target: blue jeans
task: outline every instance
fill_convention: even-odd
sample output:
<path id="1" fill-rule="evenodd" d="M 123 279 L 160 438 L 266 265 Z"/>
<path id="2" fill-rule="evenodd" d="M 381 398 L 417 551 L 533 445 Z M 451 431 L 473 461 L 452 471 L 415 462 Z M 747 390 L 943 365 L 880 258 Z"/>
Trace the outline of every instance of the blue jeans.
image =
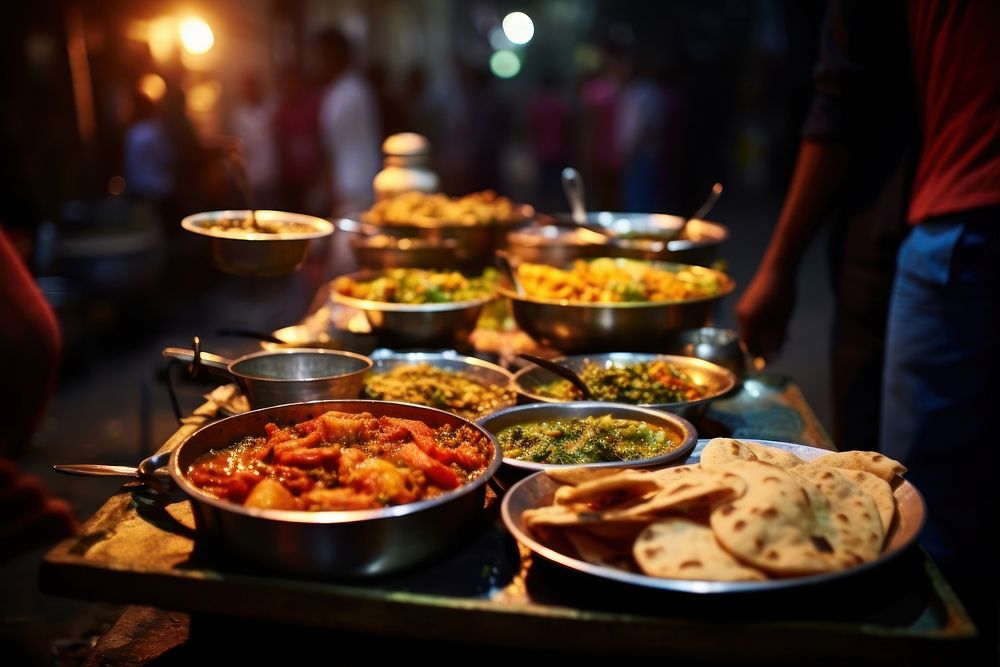
<path id="1" fill-rule="evenodd" d="M 907 478 L 925 495 L 929 519 L 920 539 L 959 590 L 974 597 L 981 594 L 997 595 L 997 552 L 990 548 L 998 527 L 998 493 L 1000 478 L 997 464 L 1000 441 L 1000 207 L 935 218 L 917 225 L 901 246 L 889 312 L 880 443 L 882 451 L 908 466 Z"/>

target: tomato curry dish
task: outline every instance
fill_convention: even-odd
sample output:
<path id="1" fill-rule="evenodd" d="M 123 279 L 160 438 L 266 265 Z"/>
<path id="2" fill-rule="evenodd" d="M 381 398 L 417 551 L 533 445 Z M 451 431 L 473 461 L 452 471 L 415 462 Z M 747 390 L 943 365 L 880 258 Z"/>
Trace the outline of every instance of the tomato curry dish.
<path id="1" fill-rule="evenodd" d="M 249 436 L 225 448 L 213 449 L 199 457 L 190 467 L 186 476 L 197 487 L 212 496 L 248 507 L 306 511 L 374 509 L 432 498 L 476 479 L 489 468 L 495 451 L 491 440 L 469 425 L 432 427 L 421 421 L 361 413 L 327 412 L 311 420 L 284 427 L 269 422 L 263 436 Z"/>

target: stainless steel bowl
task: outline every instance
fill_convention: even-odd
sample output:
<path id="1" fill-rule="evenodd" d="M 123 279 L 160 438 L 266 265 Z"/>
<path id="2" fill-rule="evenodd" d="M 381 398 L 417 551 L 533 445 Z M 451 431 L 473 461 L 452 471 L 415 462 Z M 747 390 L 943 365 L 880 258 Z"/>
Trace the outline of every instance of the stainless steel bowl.
<path id="1" fill-rule="evenodd" d="M 496 407 L 499 409 L 513 406 L 516 402 L 516 394 L 512 386 L 513 375 L 501 366 L 473 357 L 461 355 L 451 350 L 440 352 L 396 352 L 388 350 L 377 350 L 371 354 L 373 367 L 369 375 L 384 373 L 397 367 L 407 365 L 426 364 L 439 369 L 457 373 L 486 385 L 499 386 L 510 391 L 511 401 Z"/>
<path id="2" fill-rule="evenodd" d="M 567 419 L 609 415 L 613 417 L 644 422 L 666 430 L 679 445 L 676 449 L 666 454 L 636 460 L 592 463 L 570 466 L 523 461 L 504 456 L 502 465 L 495 475 L 495 481 L 506 488 L 527 475 L 546 469 L 566 467 L 603 468 L 613 467 L 646 468 L 660 467 L 687 457 L 696 445 L 698 436 L 695 428 L 689 421 L 675 414 L 632 405 L 592 401 L 566 403 L 536 403 L 518 406 L 499 411 L 477 422 L 480 426 L 495 436 L 507 427 L 556 419 Z"/>
<path id="3" fill-rule="evenodd" d="M 422 266 L 437 268 L 456 268 L 479 270 L 492 265 L 495 251 L 505 246 L 508 232 L 531 221 L 535 215 L 535 209 L 529 205 L 521 205 L 518 209 L 519 216 L 511 220 L 474 224 L 451 221 L 440 221 L 388 223 L 376 225 L 361 222 L 363 215 L 358 213 L 336 221 L 338 232 L 346 232 L 351 235 L 351 244 L 357 260 L 362 267 L 381 268 L 388 262 L 404 261 L 409 262 L 421 261 L 442 251 L 448 263 Z M 380 250 L 377 242 L 368 241 L 377 233 L 395 240 Z M 411 246 L 400 249 L 397 244 L 404 239 L 412 239 Z M 458 251 L 453 254 L 447 251 L 453 248 Z M 408 263 L 400 266 L 419 266 Z"/>
<path id="4" fill-rule="evenodd" d="M 227 552 L 258 565 L 296 575 L 316 577 L 362 578 L 394 572 L 419 564 L 451 548 L 470 533 L 483 511 L 487 481 L 501 465 L 501 453 L 492 433 L 448 412 L 408 404 L 355 400 L 300 403 L 252 411 L 209 424 L 180 444 L 170 458 L 169 473 L 175 484 L 192 499 L 198 537 L 208 540 Z M 483 475 L 460 488 L 428 500 L 373 510 L 310 512 L 249 508 L 212 497 L 190 483 L 185 474 L 191 464 L 209 449 L 225 447 L 249 435 L 261 435 L 266 423 L 292 424 L 311 419 L 329 410 L 420 420 L 434 427 L 449 424 L 456 427 L 468 425 L 483 433 L 494 446 L 494 457 Z"/>
<path id="5" fill-rule="evenodd" d="M 289 403 L 327 399 L 356 399 L 362 391 L 364 374 L 373 366 L 372 360 L 365 356 L 350 352 L 309 348 L 305 349 L 287 348 L 252 353 L 232 360 L 209 353 L 175 348 L 165 348 L 163 356 L 190 363 L 196 361 L 235 380 L 254 409 Z"/>
<path id="6" fill-rule="evenodd" d="M 703 327 L 677 332 L 667 347 L 668 352 L 681 355 L 703 359 L 730 370 L 738 377 L 743 377 L 748 366 L 747 355 L 737 330 L 711 327 Z"/>
<path id="7" fill-rule="evenodd" d="M 577 226 L 570 214 L 558 214 L 554 216 L 539 216 L 539 224 L 511 231 L 507 236 L 507 249 L 510 254 L 525 261 L 557 265 L 567 263 L 575 259 L 601 256 L 622 257 L 709 266 L 719 258 L 719 250 L 729 237 L 729 229 L 720 223 L 696 219 L 690 221 L 679 238 L 674 238 L 684 219 L 678 216 L 662 214 L 626 213 L 602 211 L 588 213 L 583 227 Z"/>
<path id="8" fill-rule="evenodd" d="M 310 231 L 291 231 L 276 233 L 253 232 L 238 229 L 224 230 L 210 229 L 214 225 L 222 221 L 246 220 L 250 215 L 250 210 L 225 210 L 199 213 L 185 217 L 180 224 L 187 231 L 207 237 L 211 240 L 211 253 L 213 265 L 220 270 L 233 275 L 263 277 L 287 274 L 300 269 L 308 258 L 309 247 L 312 240 L 329 236 L 334 228 L 332 223 L 323 219 L 301 214 L 268 210 L 257 210 L 253 212 L 256 219 L 263 223 L 292 223 Z"/>
<path id="9" fill-rule="evenodd" d="M 677 301 L 631 302 L 583 302 L 538 298 L 521 294 L 506 286 L 501 286 L 500 294 L 510 300 L 513 317 L 520 328 L 539 342 L 567 353 L 578 353 L 622 350 L 626 346 L 632 350 L 651 351 L 662 350 L 671 334 L 680 330 L 711 325 L 716 304 L 735 289 L 735 283 L 725 274 L 705 267 L 656 262 L 652 264 L 659 268 L 675 271 L 682 269 L 713 274 L 720 280 L 721 288 L 718 293 L 711 296 Z"/>
<path id="10" fill-rule="evenodd" d="M 563 357 L 554 360 L 579 374 L 588 361 L 603 367 L 622 367 L 637 363 L 661 360 L 672 364 L 691 377 L 694 382 L 705 388 L 706 394 L 703 398 L 693 401 L 669 403 L 639 404 L 644 407 L 672 412 L 690 419 L 703 415 L 710 402 L 730 392 L 736 386 L 736 376 L 730 371 L 714 363 L 693 357 L 644 353 L 633 353 L 618 352 L 612 353 L 583 355 Z M 541 386 L 560 379 L 557 375 L 539 366 L 529 365 L 516 372 L 513 377 L 514 389 L 529 401 L 557 403 L 561 400 L 537 393 Z"/>
<path id="11" fill-rule="evenodd" d="M 345 295 L 331 288 L 331 301 L 364 312 L 373 332 L 378 338 L 380 345 L 391 348 L 452 348 L 466 346 L 469 336 L 473 330 L 485 304 L 495 299 L 493 294 L 479 299 L 459 302 L 418 304 L 404 304 L 360 299 Z M 379 276 L 379 272 L 361 271 L 344 276 L 360 282 L 373 280 Z"/>

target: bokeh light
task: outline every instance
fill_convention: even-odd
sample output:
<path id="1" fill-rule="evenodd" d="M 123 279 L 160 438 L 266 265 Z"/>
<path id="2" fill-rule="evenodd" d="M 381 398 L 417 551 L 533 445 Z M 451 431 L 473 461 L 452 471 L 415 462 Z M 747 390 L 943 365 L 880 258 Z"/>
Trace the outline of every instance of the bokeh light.
<path id="1" fill-rule="evenodd" d="M 160 75 L 153 73 L 149 73 L 142 76 L 139 81 L 138 86 L 139 90 L 151 100 L 155 102 L 163 98 L 166 91 L 166 82 Z"/>
<path id="2" fill-rule="evenodd" d="M 530 17 L 526 14 L 522 12 L 513 12 L 506 15 L 502 22 L 503 31 L 507 38 L 514 44 L 521 45 L 528 43 L 532 38 L 534 34 L 534 26 Z"/>
<path id="3" fill-rule="evenodd" d="M 193 55 L 200 55 L 208 52 L 214 44 L 214 35 L 210 26 L 203 19 L 196 17 L 190 17 L 181 21 L 179 28 L 180 39 L 182 45 L 187 52 Z"/>
<path id="4" fill-rule="evenodd" d="M 520 72 L 521 68 L 521 62 L 517 54 L 509 50 L 498 50 L 491 55 L 490 62 L 490 68 L 492 73 L 497 77 L 507 79 L 512 78 Z"/>

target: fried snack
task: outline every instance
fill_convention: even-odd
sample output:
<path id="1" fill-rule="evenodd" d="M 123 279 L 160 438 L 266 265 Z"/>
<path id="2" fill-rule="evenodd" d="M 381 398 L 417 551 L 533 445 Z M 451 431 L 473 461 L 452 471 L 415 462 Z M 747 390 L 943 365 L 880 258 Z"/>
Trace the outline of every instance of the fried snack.
<path id="1" fill-rule="evenodd" d="M 490 298 L 495 292 L 497 273 L 492 269 L 487 269 L 479 276 L 468 277 L 457 271 L 435 270 L 411 268 L 388 269 L 370 280 L 358 280 L 348 275 L 340 276 L 333 281 L 333 289 L 338 293 L 353 298 L 390 303 L 412 304 L 453 303 Z"/>
<path id="2" fill-rule="evenodd" d="M 552 504 L 524 511 L 524 525 L 544 539 L 564 538 L 560 544 L 571 546 L 581 559 L 603 566 L 645 573 L 650 576 L 725 581 L 745 581 L 812 575 L 848 569 L 879 558 L 896 512 L 896 502 L 888 483 L 872 472 L 832 467 L 823 461 L 848 462 L 876 466 L 885 474 L 899 465 L 873 453 L 853 453 L 850 457 L 823 456 L 807 462 L 782 449 L 720 437 L 705 445 L 700 464 L 670 467 L 655 471 L 622 470 L 594 472 L 555 470 L 546 474 L 567 484 L 556 489 Z"/>
<path id="3" fill-rule="evenodd" d="M 479 225 L 519 221 L 523 219 L 523 215 L 511 200 L 491 190 L 484 190 L 453 199 L 441 193 L 429 194 L 415 191 L 403 193 L 376 203 L 361 216 L 364 222 L 375 225 L 410 224 L 422 226 L 437 226 L 446 224 Z"/>
<path id="4" fill-rule="evenodd" d="M 644 573 L 651 576 L 684 579 L 731 581 L 759 581 L 768 578 L 760 571 L 743 565 L 719 545 L 711 528 L 685 519 L 671 519 L 649 525 L 638 537 L 633 548 L 633 556 Z"/>
<path id="5" fill-rule="evenodd" d="M 548 265 L 523 262 L 516 267 L 518 279 L 528 296 L 539 298 L 594 303 L 681 301 L 713 296 L 722 290 L 722 281 L 719 273 L 700 267 L 683 265 L 678 271 L 667 270 L 643 261 L 618 258 L 600 258 L 591 260 L 576 260 L 570 270 L 564 270 Z"/>

